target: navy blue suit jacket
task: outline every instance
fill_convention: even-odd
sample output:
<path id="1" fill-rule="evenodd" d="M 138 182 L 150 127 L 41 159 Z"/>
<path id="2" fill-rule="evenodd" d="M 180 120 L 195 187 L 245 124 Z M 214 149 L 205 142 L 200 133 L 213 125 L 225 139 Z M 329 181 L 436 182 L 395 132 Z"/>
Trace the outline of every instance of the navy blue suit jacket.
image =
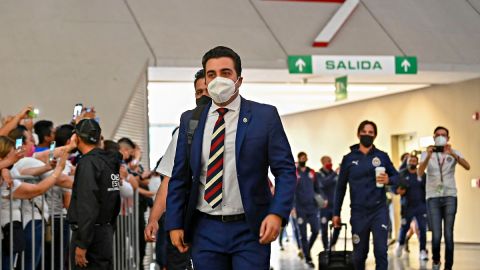
<path id="1" fill-rule="evenodd" d="M 295 167 L 291 150 L 278 113 L 275 107 L 258 103 L 241 98 L 241 103 L 236 138 L 235 148 L 237 176 L 243 205 L 246 217 L 252 232 L 258 235 L 261 223 L 267 214 L 277 214 L 286 222 L 292 209 L 296 180 Z M 187 150 L 187 133 L 189 121 L 192 115 L 192 111 L 187 111 L 182 114 L 177 145 L 174 167 L 168 190 L 165 229 L 169 231 L 175 229 L 185 229 L 185 241 L 190 242 L 193 232 L 192 223 L 199 197 L 202 147 L 205 124 L 211 102 L 203 111 L 193 137 L 190 158 L 190 163 L 192 174 L 192 179 L 188 179 L 185 169 Z M 275 178 L 275 195 L 271 194 L 268 181 L 268 172 L 269 166 Z"/>

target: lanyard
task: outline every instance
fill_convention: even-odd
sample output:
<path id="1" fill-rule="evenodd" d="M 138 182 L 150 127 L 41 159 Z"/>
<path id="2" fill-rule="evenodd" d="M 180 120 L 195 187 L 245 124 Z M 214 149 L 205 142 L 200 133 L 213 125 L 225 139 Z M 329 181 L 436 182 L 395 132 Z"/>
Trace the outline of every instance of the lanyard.
<path id="1" fill-rule="evenodd" d="M 443 182 L 443 167 L 446 157 L 444 156 L 442 156 L 442 160 L 440 163 L 440 158 L 439 153 L 436 153 L 437 157 L 437 161 L 439 166 L 440 172 L 440 176 L 442 184 Z"/>

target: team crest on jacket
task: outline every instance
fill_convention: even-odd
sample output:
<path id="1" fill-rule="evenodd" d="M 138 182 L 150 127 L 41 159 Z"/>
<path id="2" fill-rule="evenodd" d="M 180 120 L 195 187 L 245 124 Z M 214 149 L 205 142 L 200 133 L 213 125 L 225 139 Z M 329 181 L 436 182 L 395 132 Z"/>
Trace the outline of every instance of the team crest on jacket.
<path id="1" fill-rule="evenodd" d="M 381 161 L 380 158 L 376 157 L 372 159 L 372 165 L 375 167 L 377 167 L 381 165 Z"/>
<path id="2" fill-rule="evenodd" d="M 453 159 L 451 156 L 448 156 L 446 159 L 447 162 L 450 163 L 454 160 Z"/>
<path id="3" fill-rule="evenodd" d="M 352 241 L 354 245 L 356 245 L 360 243 L 360 238 L 358 234 L 353 234 L 352 237 Z"/>

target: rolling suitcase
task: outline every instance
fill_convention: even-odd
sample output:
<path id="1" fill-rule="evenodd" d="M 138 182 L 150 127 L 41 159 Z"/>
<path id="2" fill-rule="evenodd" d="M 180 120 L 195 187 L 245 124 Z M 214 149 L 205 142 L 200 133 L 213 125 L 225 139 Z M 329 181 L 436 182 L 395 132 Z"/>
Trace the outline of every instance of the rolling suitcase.
<path id="1" fill-rule="evenodd" d="M 324 270 L 354 270 L 353 259 L 353 251 L 347 251 L 347 245 L 346 247 L 347 237 L 347 224 L 342 223 L 342 227 L 344 227 L 345 235 L 345 245 L 343 251 L 331 251 L 331 249 L 324 251 L 320 252 L 318 256 L 319 261 L 318 266 L 319 264 L 319 269 Z M 333 226 L 330 223 L 330 227 L 329 238 L 331 243 Z"/>

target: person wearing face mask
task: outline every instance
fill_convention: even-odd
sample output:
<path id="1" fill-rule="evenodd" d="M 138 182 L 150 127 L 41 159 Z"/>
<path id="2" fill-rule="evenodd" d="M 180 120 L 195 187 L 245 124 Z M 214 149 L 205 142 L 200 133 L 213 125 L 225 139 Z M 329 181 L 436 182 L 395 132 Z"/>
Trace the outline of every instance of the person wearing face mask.
<path id="1" fill-rule="evenodd" d="M 320 194 L 320 188 L 314 170 L 306 166 L 308 159 L 306 152 L 300 152 L 298 155 L 298 164 L 296 172 L 297 176 L 297 184 L 295 192 L 295 200 L 294 204 L 297 215 L 297 221 L 299 228 L 303 253 L 304 254 L 307 265 L 312 268 L 314 267 L 310 252 L 313 245 L 318 235 L 319 229 L 319 218 L 318 220 L 319 210 L 315 198 L 315 194 Z M 307 238 L 307 224 L 310 224 L 311 234 L 310 239 Z"/>
<path id="2" fill-rule="evenodd" d="M 395 251 L 396 257 L 401 257 L 406 240 L 406 236 L 413 219 L 416 223 L 419 230 L 420 252 L 420 260 L 428 260 L 428 255 L 426 249 L 426 220 L 427 214 L 425 196 L 425 184 L 426 178 L 425 176 L 421 177 L 417 175 L 418 157 L 413 155 L 408 158 L 406 165 L 406 168 L 399 173 L 399 183 L 395 193 L 401 195 L 401 226 L 398 239 L 398 243 Z"/>
<path id="3" fill-rule="evenodd" d="M 121 157 L 120 153 L 107 152 L 97 147 L 101 133 L 101 129 L 98 123 L 92 119 L 82 119 L 75 127 L 74 134 L 71 139 L 77 146 L 82 155 L 75 172 L 75 181 L 73 186 L 71 200 L 67 215 L 72 233 L 70 245 L 70 257 L 72 269 L 113 269 L 113 238 L 114 228 L 120 209 L 120 194 L 119 190 L 120 180 L 119 170 Z"/>
<path id="4" fill-rule="evenodd" d="M 223 46 L 218 46 L 208 51 L 202 58 L 202 64 L 205 71 L 207 88 L 213 103 L 207 105 L 201 116 L 191 142 L 190 157 L 188 161 L 188 127 L 193 111 L 188 111 L 182 114 L 172 178 L 169 183 L 165 229 L 169 231 L 172 242 L 182 253 L 191 249 L 193 265 L 196 270 L 210 269 L 269 269 L 270 243 L 278 237 L 281 226 L 286 224 L 292 207 L 296 181 L 295 166 L 290 147 L 278 113 L 275 107 L 246 100 L 238 94 L 243 81 L 241 74 L 241 60 L 238 54 L 231 49 Z M 273 196 L 267 180 L 269 168 L 275 177 L 275 191 Z M 184 169 L 187 165 L 191 168 L 191 174 Z"/>
<path id="5" fill-rule="evenodd" d="M 166 207 L 166 202 L 168 187 L 173 168 L 178 137 L 178 129 L 176 129 L 172 135 L 172 139 L 169 144 L 166 151 L 158 165 L 157 170 L 163 177 L 160 187 L 157 192 L 154 204 L 151 210 L 147 225 L 144 232 L 145 241 L 152 242 L 158 241 L 159 237 L 164 237 L 156 234 L 164 233 L 164 231 L 157 233 L 159 230 L 159 220 L 161 220 L 161 225 L 164 225 L 164 214 Z M 166 262 L 161 262 L 157 261 L 160 267 L 165 267 L 172 270 L 179 269 L 177 270 L 191 269 L 190 257 L 189 253 L 180 253 L 177 248 L 173 246 L 170 237 L 167 232 L 166 239 L 167 246 L 166 250 L 167 256 Z M 205 73 L 203 68 L 197 71 L 194 77 L 195 98 L 197 107 L 205 106 L 211 102 L 205 81 Z"/>
<path id="6" fill-rule="evenodd" d="M 448 129 L 442 126 L 437 126 L 434 131 L 434 137 L 435 145 L 428 147 L 426 151 L 422 153 L 418 170 L 418 175 L 423 176 L 426 172 L 426 193 L 428 216 L 432 231 L 432 251 L 433 269 L 440 269 L 440 248 L 442 233 L 442 223 L 444 224 L 445 250 L 445 269 L 452 269 L 454 252 L 453 228 L 457 209 L 457 192 L 455 176 L 455 168 L 458 163 L 465 169 L 469 171 L 470 165 L 459 151 L 452 148 L 451 144 L 448 143 L 450 137 Z"/>
<path id="7" fill-rule="evenodd" d="M 361 143 L 350 147 L 351 152 L 343 157 L 341 164 L 339 177 L 337 182 L 334 202 L 333 219 L 334 227 L 340 228 L 341 224 L 340 214 L 348 182 L 350 188 L 351 214 L 350 222 L 351 226 L 353 247 L 353 262 L 356 270 L 365 269 L 365 263 L 368 255 L 370 240 L 370 233 L 373 233 L 373 241 L 376 266 L 376 270 L 386 270 L 388 267 L 387 248 L 388 228 L 388 211 L 386 199 L 385 185 L 391 185 L 395 186 L 398 182 L 398 173 L 394 167 L 387 153 L 376 148 L 373 143 L 377 135 L 377 127 L 375 123 L 367 120 L 361 122 L 357 130 L 357 136 Z M 382 166 L 384 172 L 377 175 L 376 171 L 380 171 Z"/>
<path id="8" fill-rule="evenodd" d="M 332 236 L 331 243 L 329 243 L 329 239 L 328 222 L 332 220 L 333 214 L 333 207 L 335 188 L 338 179 L 338 175 L 333 169 L 332 159 L 328 156 L 323 156 L 321 159 L 322 167 L 317 173 L 317 177 L 322 194 L 326 195 L 325 201 L 325 205 L 320 211 L 320 217 L 322 241 L 324 249 L 327 250 L 331 247 L 334 247 L 338 239 L 340 232 L 341 228 L 335 228 Z"/>

